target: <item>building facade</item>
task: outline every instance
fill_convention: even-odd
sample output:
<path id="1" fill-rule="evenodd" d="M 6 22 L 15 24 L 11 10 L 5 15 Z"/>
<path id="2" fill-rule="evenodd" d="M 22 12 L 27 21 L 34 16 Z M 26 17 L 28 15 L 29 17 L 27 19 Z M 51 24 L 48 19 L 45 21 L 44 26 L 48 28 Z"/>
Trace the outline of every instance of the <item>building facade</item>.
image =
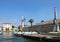
<path id="1" fill-rule="evenodd" d="M 3 23 L 3 31 L 12 31 L 12 24 L 10 23 Z"/>

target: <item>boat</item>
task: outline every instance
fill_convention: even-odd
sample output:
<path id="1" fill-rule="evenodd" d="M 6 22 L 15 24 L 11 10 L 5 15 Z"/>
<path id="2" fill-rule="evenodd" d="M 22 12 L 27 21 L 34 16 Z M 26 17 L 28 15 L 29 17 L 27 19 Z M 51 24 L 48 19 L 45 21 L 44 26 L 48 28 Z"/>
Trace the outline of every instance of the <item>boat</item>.
<path id="1" fill-rule="evenodd" d="M 23 35 L 28 35 L 39 34 L 37 32 L 24 32 Z"/>
<path id="2" fill-rule="evenodd" d="M 12 33 L 16 36 L 21 36 L 22 32 L 18 31 L 20 32 L 16 32 L 16 31 Z"/>
<path id="3" fill-rule="evenodd" d="M 20 31 L 18 32 L 14 32 L 14 35 L 19 36 L 24 35 L 28 35 L 39 34 L 36 32 L 25 32 L 21 31 L 23 32 Z"/>

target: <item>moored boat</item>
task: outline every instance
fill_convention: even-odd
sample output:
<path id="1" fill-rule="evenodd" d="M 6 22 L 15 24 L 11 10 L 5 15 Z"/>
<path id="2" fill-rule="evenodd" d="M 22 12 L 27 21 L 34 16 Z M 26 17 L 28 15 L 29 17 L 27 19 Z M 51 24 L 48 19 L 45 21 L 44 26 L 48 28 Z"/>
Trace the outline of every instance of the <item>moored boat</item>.
<path id="1" fill-rule="evenodd" d="M 34 34 L 39 34 L 36 32 L 24 32 L 23 35 L 27 35 Z"/>
<path id="2" fill-rule="evenodd" d="M 24 32 L 18 31 L 20 32 L 14 32 L 14 35 L 20 36 L 23 35 L 28 35 L 39 34 L 36 32 Z"/>

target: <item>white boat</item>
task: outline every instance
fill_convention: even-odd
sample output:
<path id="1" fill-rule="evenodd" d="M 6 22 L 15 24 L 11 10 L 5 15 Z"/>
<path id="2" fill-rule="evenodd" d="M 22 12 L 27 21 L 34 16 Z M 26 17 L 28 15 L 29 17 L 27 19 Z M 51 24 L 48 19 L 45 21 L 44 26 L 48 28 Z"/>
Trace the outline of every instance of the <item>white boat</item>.
<path id="1" fill-rule="evenodd" d="M 16 33 L 21 35 L 22 33 L 23 32 L 18 32 Z"/>
<path id="2" fill-rule="evenodd" d="M 18 31 L 20 32 L 14 32 L 14 35 L 20 36 L 23 35 L 28 35 L 39 34 L 36 32 L 22 32 Z"/>
<path id="3" fill-rule="evenodd" d="M 23 35 L 28 35 L 35 34 L 39 34 L 36 32 L 24 32 Z"/>
<path id="4" fill-rule="evenodd" d="M 22 32 L 18 31 L 20 32 L 14 32 L 13 34 L 17 36 L 21 36 Z"/>
<path id="5" fill-rule="evenodd" d="M 39 34 L 37 32 L 33 32 L 30 34 Z"/>
<path id="6" fill-rule="evenodd" d="M 23 35 L 27 35 L 32 33 L 31 32 L 24 32 Z"/>

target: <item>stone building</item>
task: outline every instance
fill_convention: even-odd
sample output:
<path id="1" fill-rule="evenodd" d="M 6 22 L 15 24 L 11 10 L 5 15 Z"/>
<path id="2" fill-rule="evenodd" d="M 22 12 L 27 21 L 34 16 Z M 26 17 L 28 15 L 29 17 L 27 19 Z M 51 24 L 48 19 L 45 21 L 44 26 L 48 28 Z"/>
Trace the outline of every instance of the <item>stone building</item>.
<path id="1" fill-rule="evenodd" d="M 35 25 L 31 26 L 33 27 L 28 26 L 30 27 L 24 27 L 24 29 L 22 30 L 27 31 L 32 31 L 43 32 L 53 32 L 54 26 L 53 20 L 48 20 L 50 21 L 45 21 Z M 55 20 L 57 21 L 59 25 L 58 24 L 59 28 L 59 33 L 60 31 L 60 19 Z"/>

